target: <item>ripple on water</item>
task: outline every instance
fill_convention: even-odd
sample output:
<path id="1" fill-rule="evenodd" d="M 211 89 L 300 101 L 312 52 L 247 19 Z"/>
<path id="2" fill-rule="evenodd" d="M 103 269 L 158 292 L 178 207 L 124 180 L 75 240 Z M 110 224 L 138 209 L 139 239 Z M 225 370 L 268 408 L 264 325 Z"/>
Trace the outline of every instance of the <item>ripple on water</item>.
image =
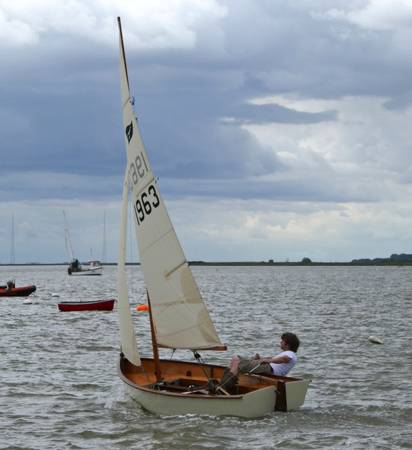
<path id="1" fill-rule="evenodd" d="M 143 410 L 125 394 L 116 370 L 119 347 L 117 312 L 64 314 L 58 311 L 57 302 L 83 299 L 116 298 L 115 267 L 105 267 L 103 277 L 76 279 L 67 276 L 64 266 L 15 268 L 18 272 L 3 271 L 4 278 L 14 276 L 22 284 L 35 283 L 38 287 L 30 306 L 14 299 L 0 302 L 0 326 L 3 337 L 0 343 L 0 396 L 2 400 L 2 413 L 0 429 L 0 448 L 119 449 L 197 449 L 352 448 L 410 448 L 409 426 L 412 418 L 410 391 L 410 340 L 412 268 L 267 267 L 194 267 L 194 273 L 222 341 L 229 345 L 229 353 L 202 352 L 202 357 L 211 362 L 226 363 L 232 354 L 272 354 L 277 348 L 280 333 L 289 330 L 298 332 L 302 342 L 295 374 L 312 379 L 304 407 L 293 413 L 279 413 L 256 420 L 222 417 L 179 416 L 160 418 Z M 151 353 L 148 316 L 132 313 L 143 354 Z M 132 304 L 144 302 L 145 292 L 140 269 L 128 267 Z M 384 346 L 372 346 L 367 339 L 372 333 L 385 339 Z M 167 358 L 171 353 L 162 350 Z"/>

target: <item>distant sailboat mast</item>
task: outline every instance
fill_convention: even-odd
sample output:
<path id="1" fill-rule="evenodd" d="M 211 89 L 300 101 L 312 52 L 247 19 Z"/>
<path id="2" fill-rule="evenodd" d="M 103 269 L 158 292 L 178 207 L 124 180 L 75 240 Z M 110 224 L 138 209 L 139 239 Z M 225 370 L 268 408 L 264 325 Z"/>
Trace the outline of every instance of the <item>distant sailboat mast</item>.
<path id="1" fill-rule="evenodd" d="M 74 254 L 69 232 L 67 220 L 66 215 L 64 209 L 63 211 L 64 222 L 65 228 L 64 227 L 65 233 L 65 243 L 66 251 L 69 257 L 69 261 L 72 261 L 74 258 Z"/>
<path id="2" fill-rule="evenodd" d="M 103 235 L 102 254 L 102 263 L 105 263 L 106 261 L 106 214 L 104 210 L 103 225 Z"/>
<path id="3" fill-rule="evenodd" d="M 15 263 L 15 239 L 14 220 L 14 214 L 12 214 L 11 229 L 11 240 L 10 259 L 10 264 L 14 265 Z"/>

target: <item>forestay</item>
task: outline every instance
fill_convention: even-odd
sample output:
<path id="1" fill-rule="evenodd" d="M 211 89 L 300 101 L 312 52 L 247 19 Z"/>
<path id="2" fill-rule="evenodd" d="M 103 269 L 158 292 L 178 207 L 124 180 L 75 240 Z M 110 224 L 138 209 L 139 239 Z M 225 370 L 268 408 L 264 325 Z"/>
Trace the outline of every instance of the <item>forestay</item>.
<path id="1" fill-rule="evenodd" d="M 132 199 L 141 267 L 149 296 L 156 334 L 156 339 L 159 346 L 179 349 L 203 349 L 224 348 L 216 332 L 177 237 L 162 199 L 159 188 L 150 166 L 134 113 L 130 93 L 123 44 L 121 39 L 120 44 L 120 59 L 123 123 L 127 155 L 127 166 L 126 179 L 132 188 Z"/>

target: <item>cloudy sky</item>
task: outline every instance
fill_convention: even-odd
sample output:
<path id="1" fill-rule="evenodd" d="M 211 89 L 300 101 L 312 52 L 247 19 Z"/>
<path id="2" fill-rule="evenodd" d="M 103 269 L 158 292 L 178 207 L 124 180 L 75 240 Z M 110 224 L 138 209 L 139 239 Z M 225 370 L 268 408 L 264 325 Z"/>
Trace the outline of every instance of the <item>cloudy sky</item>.
<path id="1" fill-rule="evenodd" d="M 63 211 L 66 215 L 74 252 L 82 261 L 94 257 L 117 260 L 121 192 L 125 161 L 120 104 L 117 15 L 122 17 L 130 81 L 144 141 L 172 219 L 189 260 L 299 260 L 304 256 L 323 261 L 344 261 L 362 257 L 384 257 L 394 253 L 412 253 L 412 2 L 407 0 L 247 0 L 154 0 L 148 1 L 107 0 L 0 0 L 0 262 L 9 263 L 13 255 L 11 241 L 13 219 L 15 262 L 62 262 L 66 260 Z M 130 242 L 129 259 L 137 259 L 137 251 Z"/>

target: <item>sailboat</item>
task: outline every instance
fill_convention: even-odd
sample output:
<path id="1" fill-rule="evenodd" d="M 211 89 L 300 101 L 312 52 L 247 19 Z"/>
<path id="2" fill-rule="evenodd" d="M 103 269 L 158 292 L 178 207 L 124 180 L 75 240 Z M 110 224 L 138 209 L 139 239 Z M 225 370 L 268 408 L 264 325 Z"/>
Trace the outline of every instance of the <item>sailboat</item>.
<path id="1" fill-rule="evenodd" d="M 226 350 L 215 329 L 176 234 L 161 195 L 158 183 L 151 168 L 133 109 L 133 98 L 131 98 L 120 17 L 118 19 L 120 50 L 120 65 L 121 95 L 127 162 L 123 184 L 117 281 L 119 321 L 121 348 L 118 371 L 127 391 L 144 409 L 159 415 L 204 414 L 217 416 L 226 415 L 253 418 L 272 413 L 275 409 L 287 411 L 297 408 L 303 404 L 309 380 L 287 377 L 265 376 L 250 374 L 240 374 L 234 393 L 230 393 L 219 387 L 218 383 L 224 372 L 223 366 L 204 363 L 199 351 Z M 153 357 L 140 358 L 130 308 L 125 267 L 129 194 L 131 197 L 140 262 L 146 288 L 150 323 Z M 193 352 L 193 361 L 159 359 L 159 348 L 183 349 Z"/>
<path id="2" fill-rule="evenodd" d="M 93 260 L 89 261 L 87 265 L 82 265 L 78 259 L 74 257 L 73 247 L 71 241 L 70 234 L 67 222 L 65 211 L 63 209 L 63 213 L 65 228 L 65 242 L 66 250 L 68 254 L 70 259 L 70 263 L 67 269 L 68 275 L 77 275 L 98 276 L 102 275 L 102 266 L 99 260 Z"/>

